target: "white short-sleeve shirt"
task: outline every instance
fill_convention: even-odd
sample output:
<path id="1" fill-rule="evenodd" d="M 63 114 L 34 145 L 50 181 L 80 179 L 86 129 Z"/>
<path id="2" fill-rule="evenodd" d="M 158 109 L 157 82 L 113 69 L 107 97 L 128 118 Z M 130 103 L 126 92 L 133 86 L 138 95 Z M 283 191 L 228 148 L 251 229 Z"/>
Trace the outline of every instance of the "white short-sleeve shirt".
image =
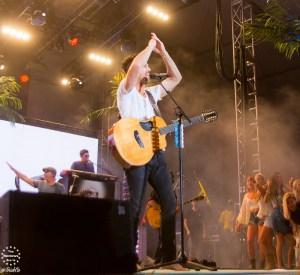
<path id="1" fill-rule="evenodd" d="M 156 115 L 155 113 L 149 99 L 147 93 L 146 96 L 142 96 L 134 86 L 130 91 L 126 91 L 125 86 L 124 88 L 125 82 L 124 78 L 120 83 L 117 92 L 117 104 L 121 118 L 135 118 L 141 120 L 147 120 Z M 156 103 L 166 94 L 160 86 L 159 84 L 155 86 L 148 87 L 145 89 L 151 93 Z"/>

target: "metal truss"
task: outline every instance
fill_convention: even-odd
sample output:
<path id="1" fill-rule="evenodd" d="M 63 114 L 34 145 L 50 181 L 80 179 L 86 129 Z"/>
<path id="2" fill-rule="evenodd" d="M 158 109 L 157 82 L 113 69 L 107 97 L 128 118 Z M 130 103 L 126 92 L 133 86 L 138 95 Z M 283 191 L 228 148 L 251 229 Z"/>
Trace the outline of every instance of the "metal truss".
<path id="1" fill-rule="evenodd" d="M 249 40 L 245 39 L 244 30 L 244 23 L 252 23 L 252 5 L 245 0 L 231 0 L 231 7 L 232 32 L 233 54 L 233 60 L 235 76 L 234 81 L 235 103 L 236 125 L 237 154 L 238 170 L 239 200 L 239 205 L 245 190 L 246 178 L 248 174 L 252 174 L 261 171 L 258 116 L 257 99 L 255 60 L 255 55 L 253 39 Z"/>

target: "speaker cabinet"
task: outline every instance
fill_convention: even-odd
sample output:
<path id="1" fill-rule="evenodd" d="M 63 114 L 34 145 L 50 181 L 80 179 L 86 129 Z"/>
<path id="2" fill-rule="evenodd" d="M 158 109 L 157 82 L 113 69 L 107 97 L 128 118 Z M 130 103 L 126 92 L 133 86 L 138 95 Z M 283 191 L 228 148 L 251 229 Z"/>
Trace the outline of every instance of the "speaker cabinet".
<path id="1" fill-rule="evenodd" d="M 127 202 L 78 197 L 50 194 L 35 194 L 9 191 L 1 199 L 1 245 L 1 252 L 10 246 L 21 253 L 20 260 L 17 265 L 22 273 L 31 274 L 57 274 L 61 273 L 76 274 L 131 273 L 135 271 L 136 259 L 132 252 L 132 230 L 129 217 L 129 207 Z M 5 264 L 0 265 L 5 268 Z"/>

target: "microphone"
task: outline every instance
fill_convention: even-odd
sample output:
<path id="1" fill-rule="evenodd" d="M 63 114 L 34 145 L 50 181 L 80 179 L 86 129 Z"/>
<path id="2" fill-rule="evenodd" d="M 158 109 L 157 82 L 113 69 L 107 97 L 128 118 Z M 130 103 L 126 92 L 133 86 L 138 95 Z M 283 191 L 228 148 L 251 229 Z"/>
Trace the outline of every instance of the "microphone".
<path id="1" fill-rule="evenodd" d="M 204 194 L 200 194 L 196 196 L 187 201 L 184 202 L 184 204 L 186 204 L 190 203 L 194 201 L 197 201 L 205 199 L 205 198 Z"/>
<path id="2" fill-rule="evenodd" d="M 153 73 L 151 74 L 150 75 L 150 79 L 155 80 L 161 80 L 159 81 L 166 79 L 169 75 L 166 73 Z"/>

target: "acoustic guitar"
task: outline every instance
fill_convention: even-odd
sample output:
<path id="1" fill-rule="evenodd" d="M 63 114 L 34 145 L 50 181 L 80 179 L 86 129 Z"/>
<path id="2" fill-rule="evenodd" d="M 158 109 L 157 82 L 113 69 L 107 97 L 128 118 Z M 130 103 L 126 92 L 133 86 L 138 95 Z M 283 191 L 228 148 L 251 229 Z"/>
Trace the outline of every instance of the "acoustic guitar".
<path id="1" fill-rule="evenodd" d="M 115 123 L 113 127 L 110 130 L 109 143 L 113 145 L 113 153 L 115 157 L 124 167 L 135 166 L 140 166 L 145 164 L 150 161 L 156 151 L 165 149 L 167 145 L 166 139 L 166 135 L 173 132 L 179 127 L 177 122 L 167 125 L 161 117 L 156 116 L 148 121 L 142 121 L 132 118 L 124 118 Z M 183 120 L 182 127 L 187 127 L 199 123 L 206 123 L 214 121 L 217 119 L 217 113 L 214 111 L 205 111 L 199 115 L 191 118 L 191 122 Z"/>

